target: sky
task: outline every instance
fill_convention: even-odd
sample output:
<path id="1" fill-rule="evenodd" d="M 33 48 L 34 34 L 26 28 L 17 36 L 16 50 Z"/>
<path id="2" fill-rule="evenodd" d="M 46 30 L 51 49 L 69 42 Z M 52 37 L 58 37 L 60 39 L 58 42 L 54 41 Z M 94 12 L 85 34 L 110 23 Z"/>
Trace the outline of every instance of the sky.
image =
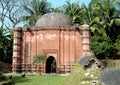
<path id="1" fill-rule="evenodd" d="M 51 2 L 53 7 L 57 7 L 61 6 L 66 3 L 65 1 L 67 0 L 48 0 L 46 1 Z M 92 0 L 70 0 L 71 3 L 78 1 L 80 2 L 80 4 L 84 3 L 84 4 L 88 5 L 88 3 Z"/>

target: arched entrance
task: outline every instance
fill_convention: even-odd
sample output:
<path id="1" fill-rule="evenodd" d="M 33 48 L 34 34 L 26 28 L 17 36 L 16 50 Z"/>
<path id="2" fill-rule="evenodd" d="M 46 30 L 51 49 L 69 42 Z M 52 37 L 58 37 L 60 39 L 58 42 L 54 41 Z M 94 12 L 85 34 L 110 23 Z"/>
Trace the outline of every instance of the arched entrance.
<path id="1" fill-rule="evenodd" d="M 46 73 L 56 73 L 56 61 L 54 57 L 53 56 L 49 56 L 46 61 Z"/>

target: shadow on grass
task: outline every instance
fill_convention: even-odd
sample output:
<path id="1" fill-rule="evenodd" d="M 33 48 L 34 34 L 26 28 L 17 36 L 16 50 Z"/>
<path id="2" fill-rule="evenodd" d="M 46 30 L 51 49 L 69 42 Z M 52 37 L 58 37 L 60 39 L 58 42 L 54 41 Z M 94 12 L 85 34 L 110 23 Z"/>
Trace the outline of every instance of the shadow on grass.
<path id="1" fill-rule="evenodd" d="M 33 80 L 28 78 L 28 77 L 23 78 L 22 76 L 15 76 L 11 79 L 13 80 L 15 84 L 20 83 L 24 83 L 31 82 Z"/>

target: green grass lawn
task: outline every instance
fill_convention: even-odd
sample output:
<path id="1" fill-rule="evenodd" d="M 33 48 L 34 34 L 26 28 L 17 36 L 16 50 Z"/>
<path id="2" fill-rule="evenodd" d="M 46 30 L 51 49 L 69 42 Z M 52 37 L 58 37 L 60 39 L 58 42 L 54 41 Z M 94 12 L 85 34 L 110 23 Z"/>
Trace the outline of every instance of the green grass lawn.
<path id="1" fill-rule="evenodd" d="M 12 78 L 15 83 L 15 85 L 63 85 L 63 84 L 65 77 L 64 76 L 50 75 L 36 75 L 34 76 L 27 76 L 24 78 L 21 76 L 15 76 Z"/>

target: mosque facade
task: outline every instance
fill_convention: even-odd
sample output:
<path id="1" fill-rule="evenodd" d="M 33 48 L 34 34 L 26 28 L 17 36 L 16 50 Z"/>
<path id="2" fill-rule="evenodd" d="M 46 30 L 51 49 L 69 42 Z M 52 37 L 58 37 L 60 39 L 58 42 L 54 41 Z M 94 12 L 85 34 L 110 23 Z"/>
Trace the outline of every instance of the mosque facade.
<path id="1" fill-rule="evenodd" d="M 52 12 L 53 13 L 48 13 L 44 15 L 36 22 L 35 26 L 29 27 L 28 28 L 16 27 L 14 29 L 14 35 L 13 50 L 13 54 L 12 59 L 13 57 L 12 70 L 14 72 L 33 72 L 52 73 L 66 73 L 70 72 L 71 67 L 74 66 L 75 63 L 80 61 L 81 58 L 86 55 L 86 53 L 90 52 L 90 30 L 88 25 L 74 26 L 72 26 L 70 21 L 68 17 L 60 13 Z M 39 54 L 44 54 L 42 53 L 46 53 L 45 58 L 45 62 L 41 64 L 34 64 L 33 61 L 34 57 Z"/>

